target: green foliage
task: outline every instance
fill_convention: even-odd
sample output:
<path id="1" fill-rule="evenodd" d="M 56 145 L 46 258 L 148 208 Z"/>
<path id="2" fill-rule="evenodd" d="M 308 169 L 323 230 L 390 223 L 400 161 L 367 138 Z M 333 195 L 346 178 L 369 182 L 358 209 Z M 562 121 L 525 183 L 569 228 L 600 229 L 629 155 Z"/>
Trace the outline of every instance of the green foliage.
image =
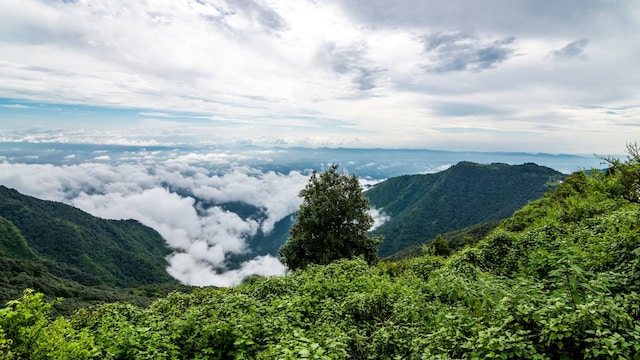
<path id="1" fill-rule="evenodd" d="M 447 170 L 434 174 L 403 176 L 390 179 L 374 186 L 365 193 L 375 208 L 380 209 L 391 216 L 391 220 L 376 229 L 372 234 L 382 236 L 385 240 L 379 247 L 379 256 L 387 257 L 411 246 L 418 246 L 438 235 L 483 223 L 496 221 L 511 216 L 513 212 L 530 202 L 543 196 L 546 190 L 564 176 L 555 170 L 533 164 L 526 164 L 514 166 L 503 164 L 482 165 L 468 162 L 461 162 Z M 463 239 L 456 239 L 454 244 L 450 244 L 452 248 L 459 248 L 465 245 Z"/>
<path id="2" fill-rule="evenodd" d="M 45 294 L 46 299 L 64 298 L 63 300 L 55 303 L 52 309 L 52 314 L 70 314 L 77 309 L 94 304 L 119 301 L 125 301 L 141 306 L 147 306 L 154 300 L 176 290 L 188 291 L 192 288 L 173 282 L 149 285 L 133 288 L 120 288 L 109 286 L 86 286 L 65 277 L 53 275 L 48 269 L 55 269 L 60 264 L 39 260 L 16 260 L 2 256 L 0 256 L 0 300 L 3 305 L 7 300 L 19 298 L 25 288 L 31 288 Z"/>
<path id="3" fill-rule="evenodd" d="M 637 143 L 629 144 L 626 147 L 626 151 L 628 155 L 626 162 L 619 159 L 610 157 L 602 157 L 600 158 L 610 165 L 609 172 L 613 174 L 617 181 L 609 184 L 613 193 L 619 195 L 632 202 L 640 203 L 640 147 Z"/>
<path id="4" fill-rule="evenodd" d="M 449 246 L 447 241 L 441 236 L 437 236 L 432 242 L 430 242 L 428 246 L 430 250 L 434 255 L 441 256 L 448 256 L 451 254 L 451 250 Z"/>
<path id="5" fill-rule="evenodd" d="M 554 192 L 524 207 L 478 243 L 445 257 L 431 254 L 395 262 L 383 261 L 372 267 L 362 258 L 335 261 L 325 266 L 313 264 L 282 277 L 253 277 L 240 286 L 228 289 L 200 288 L 189 294 L 173 293 L 145 308 L 122 303 L 94 306 L 54 320 L 48 315 L 51 307 L 38 293 L 26 292 L 22 299 L 10 302 L 0 313 L 0 349 L 4 358 L 68 358 L 73 358 L 146 359 L 514 359 L 640 359 L 640 205 L 618 193 L 624 171 L 572 175 Z"/>
<path id="6" fill-rule="evenodd" d="M 6 308 L 0 310 L 0 350 L 4 350 L 2 358 L 54 359 L 86 359 L 93 358 L 97 353 L 93 340 L 86 328 L 76 331 L 67 319 L 60 317 L 53 321 L 49 316 L 52 304 L 44 302 L 42 293 L 35 293 L 31 290 L 25 290 L 23 298 L 9 302 Z"/>
<path id="7" fill-rule="evenodd" d="M 337 172 L 338 165 L 332 165 L 330 169 L 319 174 L 313 173 L 306 187 L 298 195 L 304 200 L 297 213 L 295 222 L 290 229 L 290 237 L 280 249 L 279 253 L 284 263 L 291 269 L 303 268 L 310 264 L 327 264 L 335 260 L 362 255 L 370 264 L 377 261 L 376 249 L 379 239 L 369 237 L 367 232 L 373 224 L 373 218 L 368 213 L 368 200 L 363 195 L 358 179 L 355 175 L 348 176 Z"/>

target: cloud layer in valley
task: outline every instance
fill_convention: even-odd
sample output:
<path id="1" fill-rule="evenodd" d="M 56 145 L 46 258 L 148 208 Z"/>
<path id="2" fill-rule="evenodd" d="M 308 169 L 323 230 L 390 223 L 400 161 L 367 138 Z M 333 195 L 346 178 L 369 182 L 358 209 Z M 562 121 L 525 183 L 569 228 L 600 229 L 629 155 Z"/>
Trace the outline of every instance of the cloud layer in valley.
<path id="1" fill-rule="evenodd" d="M 0 142 L 13 140 L 126 144 L 247 144 L 324 146 L 437 148 L 451 150 L 557 152 L 616 152 L 635 132 L 640 117 L 639 74 L 636 70 L 640 49 L 634 40 L 640 36 L 640 7 L 635 0 L 608 1 L 474 1 L 346 0 L 300 1 L 246 0 L 57 1 L 0 1 Z"/>
<path id="2" fill-rule="evenodd" d="M 228 152 L 186 151 L 154 152 L 141 149 L 130 151 L 125 148 L 106 150 L 93 148 L 79 149 L 72 155 L 58 154 L 58 163 L 29 163 L 11 162 L 0 157 L 0 184 L 16 189 L 22 193 L 44 199 L 65 202 L 96 216 L 111 219 L 135 219 L 159 232 L 173 252 L 169 257 L 168 273 L 183 283 L 194 285 L 232 286 L 237 284 L 250 275 L 278 275 L 286 273 L 286 267 L 275 257 L 255 248 L 255 241 L 269 236 L 278 222 L 289 219 L 302 202 L 297 193 L 308 183 L 309 175 L 306 170 L 279 172 L 258 169 L 237 163 L 249 155 Z M 387 215 L 371 209 L 377 226 L 390 219 Z M 53 153 L 67 148 L 59 147 L 56 149 L 42 149 L 38 154 Z M 79 163 L 64 165 L 67 160 L 87 159 Z M 269 155 L 268 151 L 251 152 L 254 156 Z M 363 186 L 377 183 L 374 179 L 363 180 Z"/>
<path id="3" fill-rule="evenodd" d="M 272 231 L 274 224 L 297 210 L 300 203 L 297 193 L 306 184 L 308 177 L 298 172 L 283 174 L 271 172 L 264 173 L 250 168 L 235 168 L 221 175 L 214 175 L 204 167 L 190 163 L 182 158 L 148 167 L 143 165 L 116 165 L 93 163 L 65 166 L 45 164 L 24 164 L 0 163 L 0 183 L 35 197 L 65 202 L 97 216 L 114 219 L 135 219 L 159 232 L 174 252 L 169 258 L 168 273 L 186 284 L 226 286 L 237 284 L 250 274 L 271 275 L 283 274 L 287 269 L 275 258 L 268 255 L 258 256 L 241 264 L 239 268 L 228 268 L 227 257 L 233 254 L 252 254 L 246 240 L 261 231 L 265 233 Z M 244 218 L 219 206 L 228 202 L 243 202 L 262 210 L 262 217 Z M 219 205 L 203 206 L 203 202 Z"/>

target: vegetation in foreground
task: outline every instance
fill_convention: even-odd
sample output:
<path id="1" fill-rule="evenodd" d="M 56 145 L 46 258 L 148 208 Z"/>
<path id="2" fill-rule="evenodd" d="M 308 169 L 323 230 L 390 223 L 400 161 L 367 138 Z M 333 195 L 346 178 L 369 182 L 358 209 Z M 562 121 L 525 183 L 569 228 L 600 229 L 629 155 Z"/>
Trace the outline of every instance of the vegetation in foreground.
<path id="1" fill-rule="evenodd" d="M 372 267 L 363 259 L 342 260 L 326 265 L 312 265 L 283 277 L 253 278 L 238 287 L 226 289 L 203 288 L 190 294 L 174 293 L 144 309 L 123 302 L 86 308 L 68 317 L 51 318 L 48 313 L 52 305 L 43 301 L 42 295 L 29 291 L 0 311 L 0 352 L 4 358 L 109 359 L 201 359 L 208 358 L 303 359 L 382 359 L 395 358 L 426 359 L 494 358 L 509 359 L 640 359 L 640 155 L 634 151 L 627 162 L 614 162 L 608 174 L 596 172 L 589 176 L 582 172 L 571 175 L 554 191 L 505 220 L 482 241 L 448 257 L 431 255 L 395 262 L 381 262 Z"/>

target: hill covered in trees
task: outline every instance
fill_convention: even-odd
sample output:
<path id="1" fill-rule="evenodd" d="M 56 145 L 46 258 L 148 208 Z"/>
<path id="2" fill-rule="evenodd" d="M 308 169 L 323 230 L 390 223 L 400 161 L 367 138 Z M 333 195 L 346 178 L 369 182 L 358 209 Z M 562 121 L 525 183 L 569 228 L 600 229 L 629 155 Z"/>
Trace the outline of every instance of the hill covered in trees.
<path id="1" fill-rule="evenodd" d="M 68 358 L 189 359 L 193 358 L 318 359 L 381 359 L 396 358 L 419 359 L 465 359 L 488 358 L 513 359 L 637 359 L 640 351 L 640 157 L 637 152 L 627 163 L 613 163 L 609 173 L 575 173 L 539 200 L 533 201 L 505 220 L 479 242 L 447 257 L 429 255 L 371 266 L 362 259 L 341 260 L 325 266 L 312 265 L 282 277 L 252 278 L 242 285 L 229 289 L 201 288 L 190 294 L 174 293 L 144 309 L 124 302 L 84 308 L 71 316 L 53 319 L 48 313 L 51 304 L 42 301 L 42 295 L 29 292 L 0 311 L 0 352 L 7 358 Z"/>
<path id="2" fill-rule="evenodd" d="M 461 162 L 446 170 L 435 174 L 417 175 L 407 175 L 389 179 L 367 190 L 365 194 L 370 200 L 371 205 L 390 216 L 390 220 L 374 231 L 373 235 L 383 235 L 383 240 L 379 247 L 379 253 L 381 257 L 389 256 L 406 248 L 424 243 L 439 234 L 461 229 L 480 223 L 502 219 L 512 215 L 514 211 L 525 205 L 530 201 L 540 198 L 550 186 L 554 185 L 565 175 L 550 168 L 529 163 L 521 165 L 510 165 L 498 163 L 484 165 L 468 162 Z"/>
<path id="3" fill-rule="evenodd" d="M 440 239 L 445 242 L 449 253 L 459 250 L 466 246 L 473 245 L 485 237 L 500 224 L 500 220 L 494 220 L 472 225 L 462 229 L 456 230 L 442 234 L 438 234 L 435 238 L 430 239 L 419 245 L 411 246 L 385 258 L 386 261 L 397 261 L 409 259 L 422 256 L 431 253 L 435 253 L 435 242 Z"/>
<path id="4" fill-rule="evenodd" d="M 166 273 L 166 256 L 170 253 L 163 240 L 156 231 L 133 220 L 114 221 L 97 218 L 73 207 L 58 202 L 46 201 L 23 195 L 14 190 L 0 185 L 0 279 L 0 301 L 4 302 L 20 296 L 25 288 L 32 288 L 52 297 L 62 297 L 84 302 L 129 300 L 141 303 L 145 296 L 139 299 L 121 289 L 140 287 L 134 294 L 143 295 L 148 291 L 154 292 L 164 287 L 175 289 L 179 284 Z"/>

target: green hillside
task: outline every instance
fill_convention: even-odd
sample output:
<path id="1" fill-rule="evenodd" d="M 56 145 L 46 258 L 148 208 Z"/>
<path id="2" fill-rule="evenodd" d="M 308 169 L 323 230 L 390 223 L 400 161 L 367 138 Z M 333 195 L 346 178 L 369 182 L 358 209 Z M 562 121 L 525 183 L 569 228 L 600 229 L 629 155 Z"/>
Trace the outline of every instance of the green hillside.
<path id="1" fill-rule="evenodd" d="M 542 196 L 550 185 L 554 184 L 564 176 L 555 170 L 533 164 L 527 164 L 512 166 L 504 164 L 483 165 L 467 162 L 461 162 L 446 170 L 435 174 L 403 176 L 389 179 L 373 187 L 366 192 L 372 206 L 382 211 L 392 218 L 373 232 L 373 235 L 382 235 L 384 240 L 379 247 L 380 256 L 385 257 L 409 247 L 418 245 L 440 234 L 468 227 L 475 224 L 502 219 L 512 215 L 515 210 Z"/>
<path id="2" fill-rule="evenodd" d="M 461 249 L 465 246 L 474 244 L 486 237 L 489 233 L 499 225 L 500 221 L 496 220 L 477 224 L 461 229 L 437 235 L 446 241 L 448 248 L 452 251 L 456 251 Z M 422 256 L 432 252 L 431 248 L 432 242 L 436 239 L 431 239 L 419 245 L 411 246 L 383 259 L 386 261 L 400 261 Z"/>
<path id="3" fill-rule="evenodd" d="M 283 277 L 253 278 L 238 287 L 226 289 L 202 288 L 190 294 L 174 293 L 145 309 L 121 302 L 83 309 L 68 317 L 51 318 L 41 295 L 29 292 L 0 311 L 0 350 L 6 358 L 215 359 L 243 358 L 260 359 L 640 359 L 640 157 L 638 152 L 626 163 L 615 163 L 608 173 L 573 173 L 554 191 L 520 209 L 479 242 L 446 258 L 431 255 L 370 266 L 362 259 L 342 260 L 324 266 L 312 265 Z"/>
<path id="4" fill-rule="evenodd" d="M 0 185 L 0 286 L 0 302 L 20 295 L 27 286 L 53 297 L 59 296 L 89 302 L 101 300 L 114 301 L 129 296 L 121 289 L 166 284 L 171 287 L 178 283 L 166 273 L 167 262 L 165 258 L 169 253 L 161 236 L 155 231 L 133 220 L 119 221 L 99 219 L 70 206 L 61 203 L 45 201 L 24 195 Z M 137 294 L 144 294 L 145 290 L 138 290 Z"/>
<path id="5" fill-rule="evenodd" d="M 75 280 L 85 285 L 113 285 L 123 287 L 170 281 L 171 279 L 165 270 L 167 264 L 165 258 L 170 252 L 161 236 L 155 231 L 133 220 L 119 221 L 100 219 L 65 204 L 28 197 L 0 185 L 0 215 L 19 238 L 25 240 L 20 243 L 29 247 L 23 251 L 30 250 L 41 258 L 78 269 L 83 275 Z M 3 240 L 0 250 L 10 256 L 11 252 Z"/>
<path id="6" fill-rule="evenodd" d="M 18 228 L 10 221 L 1 216 L 0 217 L 0 256 L 4 256 L 16 259 L 35 259 L 36 255 L 35 254 L 28 245 L 24 237 Z"/>

